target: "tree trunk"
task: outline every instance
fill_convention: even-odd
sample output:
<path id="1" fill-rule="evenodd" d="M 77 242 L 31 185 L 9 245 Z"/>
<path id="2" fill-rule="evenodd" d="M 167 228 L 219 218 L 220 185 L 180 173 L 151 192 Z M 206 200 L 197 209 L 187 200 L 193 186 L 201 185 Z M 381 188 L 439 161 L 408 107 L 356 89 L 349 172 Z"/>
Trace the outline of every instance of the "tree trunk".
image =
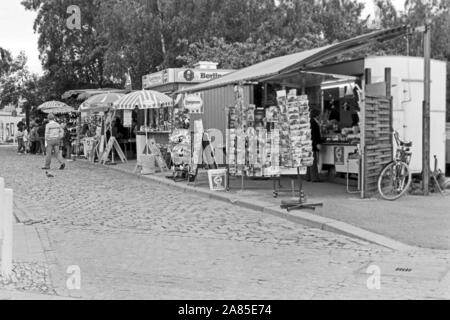
<path id="1" fill-rule="evenodd" d="M 161 49 L 163 57 L 163 62 L 161 66 L 166 67 L 167 54 L 165 37 L 163 31 L 164 19 L 164 15 L 162 11 L 161 10 L 160 0 L 156 0 L 156 6 L 157 14 L 159 22 L 159 32 L 161 44 Z"/>

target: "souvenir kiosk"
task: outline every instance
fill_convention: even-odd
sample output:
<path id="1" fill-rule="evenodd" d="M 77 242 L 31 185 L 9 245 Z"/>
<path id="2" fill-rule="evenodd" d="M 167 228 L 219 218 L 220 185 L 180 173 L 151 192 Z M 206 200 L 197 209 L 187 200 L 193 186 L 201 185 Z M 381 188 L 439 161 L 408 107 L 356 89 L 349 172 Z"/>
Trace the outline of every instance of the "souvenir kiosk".
<path id="1" fill-rule="evenodd" d="M 167 168 L 165 157 L 167 147 L 166 146 L 169 142 L 168 138 L 172 128 L 173 100 L 168 96 L 159 92 L 150 90 L 136 91 L 124 96 L 114 103 L 114 110 L 123 110 L 129 113 L 135 111 L 143 114 L 143 122 L 138 121 L 136 133 L 136 149 L 138 166 L 141 166 L 143 159 L 150 154 L 154 154 L 156 163 L 164 172 Z M 157 139 L 161 133 L 168 136 L 163 139 Z M 160 115 L 167 115 L 167 118 L 164 118 Z"/>

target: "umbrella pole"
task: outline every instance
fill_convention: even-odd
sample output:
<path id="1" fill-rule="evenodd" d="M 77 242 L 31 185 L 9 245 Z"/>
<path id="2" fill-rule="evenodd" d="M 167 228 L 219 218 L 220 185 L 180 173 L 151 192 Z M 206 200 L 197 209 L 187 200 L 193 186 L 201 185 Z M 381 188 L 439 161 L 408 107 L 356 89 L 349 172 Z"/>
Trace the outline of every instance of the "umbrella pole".
<path id="1" fill-rule="evenodd" d="M 147 115 L 148 109 L 144 109 L 145 119 L 145 147 L 146 155 L 148 155 L 148 137 L 147 133 L 149 132 L 147 132 L 148 122 Z"/>
<path id="2" fill-rule="evenodd" d="M 115 165 L 113 164 L 115 164 L 115 160 L 114 153 L 115 155 L 114 148 L 114 147 L 112 147 L 112 160 L 111 164 Z M 111 136 L 112 134 L 112 122 L 115 117 L 116 112 L 115 109 L 112 117 L 111 120 L 110 128 L 111 126 Z M 115 140 L 115 137 L 114 138 Z"/>

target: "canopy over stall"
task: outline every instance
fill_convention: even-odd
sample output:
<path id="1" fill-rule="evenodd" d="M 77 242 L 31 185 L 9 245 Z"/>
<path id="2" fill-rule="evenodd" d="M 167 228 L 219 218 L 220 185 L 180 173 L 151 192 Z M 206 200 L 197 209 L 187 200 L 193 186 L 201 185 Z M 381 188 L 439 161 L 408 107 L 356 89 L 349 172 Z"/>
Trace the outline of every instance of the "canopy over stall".
<path id="1" fill-rule="evenodd" d="M 377 31 L 359 36 L 342 42 L 322 47 L 296 53 L 267 60 L 262 62 L 234 72 L 217 79 L 178 91 L 177 93 L 194 92 L 203 91 L 224 86 L 237 84 L 241 82 L 250 81 L 259 81 L 279 75 L 286 74 L 300 70 L 308 70 L 320 66 L 321 63 L 328 61 L 333 58 L 338 58 L 351 51 L 365 47 L 377 42 L 381 42 L 392 39 L 406 33 L 409 27 L 405 25 L 395 28 Z"/>
<path id="2" fill-rule="evenodd" d="M 156 91 L 146 90 L 141 90 L 130 93 L 122 97 L 114 103 L 114 108 L 117 110 L 134 110 L 135 108 L 142 109 L 154 109 L 168 107 L 173 107 L 173 99 L 166 95 L 162 93 Z"/>

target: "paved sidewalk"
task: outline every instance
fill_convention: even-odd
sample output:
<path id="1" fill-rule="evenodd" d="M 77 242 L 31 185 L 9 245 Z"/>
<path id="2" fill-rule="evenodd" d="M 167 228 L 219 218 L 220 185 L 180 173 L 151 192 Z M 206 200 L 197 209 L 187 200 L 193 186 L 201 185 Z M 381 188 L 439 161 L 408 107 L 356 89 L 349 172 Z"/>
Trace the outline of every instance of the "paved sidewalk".
<path id="1" fill-rule="evenodd" d="M 46 256 L 36 229 L 32 226 L 27 226 L 21 223 L 15 223 L 13 227 L 13 271 L 11 279 L 3 279 L 0 275 L 0 300 L 50 300 L 58 299 L 53 288 L 51 283 L 48 265 L 46 261 Z"/>
<path id="2" fill-rule="evenodd" d="M 196 181 L 191 187 L 187 187 L 187 182 L 183 181 L 175 183 L 167 178 L 168 173 L 159 173 L 143 177 L 182 188 L 186 191 L 199 191 L 210 197 L 231 202 L 249 208 L 279 215 L 285 212 L 284 217 L 301 222 L 307 225 L 356 237 L 383 245 L 391 248 L 398 249 L 404 244 L 416 247 L 435 249 L 450 250 L 450 194 L 444 197 L 438 194 L 433 194 L 429 197 L 407 195 L 393 202 L 385 201 L 379 198 L 365 199 L 360 199 L 359 194 L 348 194 L 345 185 L 329 183 L 312 183 L 304 182 L 304 189 L 309 203 L 323 202 L 324 206 L 314 211 L 308 210 L 288 213 L 279 208 L 281 200 L 292 199 L 292 192 L 281 193 L 278 198 L 273 198 L 273 182 L 268 180 L 254 180 L 246 179 L 244 183 L 244 190 L 241 190 L 241 178 L 233 178 L 230 182 L 231 191 L 227 192 L 210 192 L 206 171 L 200 171 Z M 125 164 L 120 163 L 110 168 L 130 173 L 134 171 L 136 161 L 131 161 Z M 283 179 L 282 184 L 284 189 L 291 189 L 291 179 Z"/>
<path id="3" fill-rule="evenodd" d="M 33 226 L 27 226 L 21 223 L 15 223 L 13 231 L 13 261 L 30 261 L 38 263 L 45 263 L 46 261 L 44 251 L 41 244 L 38 234 L 36 230 Z"/>
<path id="4" fill-rule="evenodd" d="M 75 299 L 51 295 L 47 295 L 34 293 L 17 291 L 3 290 L 0 289 L 0 301 L 3 300 L 73 300 Z"/>
<path id="5" fill-rule="evenodd" d="M 201 196 L 196 187 L 182 189 L 111 170 L 103 166 L 95 166 L 82 161 L 68 163 L 67 170 L 60 171 L 54 163 L 51 179 L 41 169 L 43 158 L 39 156 L 19 156 L 14 151 L 0 149 L 0 174 L 15 194 L 15 207 L 26 227 L 35 228 L 44 249 L 48 270 L 37 274 L 50 275 L 56 295 L 87 299 L 370 299 L 448 299 L 450 292 L 450 257 L 447 251 L 420 249 L 405 252 L 389 249 L 360 240 L 290 222 L 265 212 L 246 209 L 214 198 L 223 193 L 212 193 L 207 197 Z M 66 294 L 69 267 L 79 266 L 81 289 Z M 372 290 L 367 285 L 369 266 L 379 267 L 381 274 L 381 290 Z M 25 263 L 19 270 L 27 271 Z M 237 204 L 245 204 L 241 199 Z"/>

